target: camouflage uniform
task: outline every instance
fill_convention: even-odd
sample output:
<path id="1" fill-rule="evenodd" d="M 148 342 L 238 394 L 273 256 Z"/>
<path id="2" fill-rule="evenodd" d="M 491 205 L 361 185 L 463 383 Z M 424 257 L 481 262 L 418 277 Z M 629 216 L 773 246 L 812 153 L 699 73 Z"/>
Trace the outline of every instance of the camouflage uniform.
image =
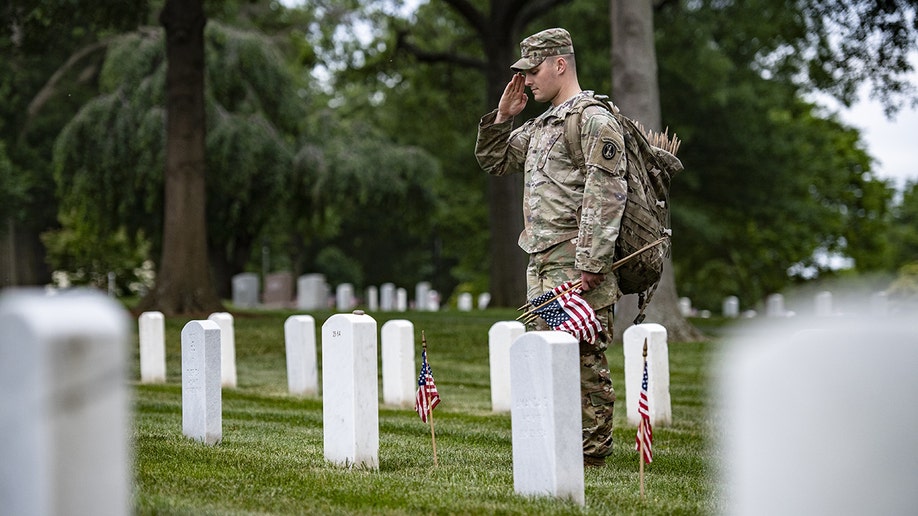
<path id="1" fill-rule="evenodd" d="M 495 124 L 496 110 L 481 118 L 475 155 L 483 169 L 493 175 L 507 175 L 523 171 L 525 184 L 523 207 L 525 227 L 519 238 L 519 246 L 531 256 L 527 272 L 528 300 L 566 281 L 580 279 L 580 271 L 606 274 L 600 285 L 584 293 L 585 298 L 595 310 L 606 333 L 612 336 L 612 306 L 620 295 L 615 276 L 610 270 L 627 192 L 623 138 L 621 126 L 604 107 L 586 106 L 581 117 L 581 143 L 586 163 L 586 170 L 576 170 L 564 141 L 564 119 L 579 102 L 589 102 L 592 92 L 584 91 L 512 131 L 512 121 Z M 584 455 L 602 457 L 612 453 L 612 410 L 615 399 L 605 355 L 606 343 L 598 341 L 593 343 L 580 342 L 583 445 Z M 541 318 L 532 329 L 549 329 Z M 543 33 L 525 39 L 522 45 Z"/>

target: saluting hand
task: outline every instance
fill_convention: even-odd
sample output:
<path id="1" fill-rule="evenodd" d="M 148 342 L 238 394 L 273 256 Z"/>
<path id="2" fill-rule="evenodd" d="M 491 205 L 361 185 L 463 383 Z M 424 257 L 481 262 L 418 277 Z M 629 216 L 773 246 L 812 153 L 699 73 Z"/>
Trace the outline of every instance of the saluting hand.
<path id="1" fill-rule="evenodd" d="M 528 97 L 525 92 L 525 79 L 523 75 L 519 73 L 515 73 L 505 88 L 498 105 L 498 110 L 495 122 L 500 123 L 513 118 L 524 109 L 528 101 Z"/>

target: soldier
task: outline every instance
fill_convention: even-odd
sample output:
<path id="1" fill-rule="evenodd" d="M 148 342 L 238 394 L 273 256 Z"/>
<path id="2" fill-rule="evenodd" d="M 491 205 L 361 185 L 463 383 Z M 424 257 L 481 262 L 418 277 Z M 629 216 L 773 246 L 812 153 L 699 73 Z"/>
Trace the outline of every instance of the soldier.
<path id="1" fill-rule="evenodd" d="M 480 119 L 475 155 L 481 167 L 491 175 L 506 175 L 524 171 L 525 188 L 523 200 L 524 230 L 519 238 L 519 246 L 529 254 L 527 273 L 527 299 L 532 299 L 567 281 L 582 280 L 583 296 L 595 311 L 607 337 L 612 335 L 613 306 L 620 296 L 616 278 L 610 270 L 627 193 L 623 132 L 621 126 L 607 109 L 590 103 L 593 92 L 581 90 L 577 76 L 574 51 L 570 34 L 562 28 L 551 28 L 528 37 L 521 42 L 521 58 L 510 67 L 515 72 L 503 93 L 497 108 Z M 580 342 L 584 464 L 601 467 L 612 450 L 612 418 L 615 396 L 609 374 L 605 339 Z M 581 109 L 580 140 L 569 144 L 581 146 L 586 164 L 584 170 L 575 166 L 564 138 L 564 117 Z M 526 86 L 530 89 L 535 100 L 550 103 L 550 108 L 513 131 L 513 119 L 527 104 Z M 548 330 L 548 326 L 540 319 L 532 329 Z"/>

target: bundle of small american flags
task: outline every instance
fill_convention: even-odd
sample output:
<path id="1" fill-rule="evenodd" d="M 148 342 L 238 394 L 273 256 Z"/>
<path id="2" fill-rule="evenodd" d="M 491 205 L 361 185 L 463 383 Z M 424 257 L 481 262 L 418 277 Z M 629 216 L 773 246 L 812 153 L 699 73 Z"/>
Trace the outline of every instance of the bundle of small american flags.
<path id="1" fill-rule="evenodd" d="M 541 295 L 531 300 L 520 309 L 530 308 L 518 318 L 528 323 L 540 316 L 553 330 L 564 331 L 570 333 L 579 340 L 594 343 L 597 338 L 604 340 L 603 328 L 597 317 L 595 312 L 581 295 L 580 281 L 573 282 L 568 281 Z"/>

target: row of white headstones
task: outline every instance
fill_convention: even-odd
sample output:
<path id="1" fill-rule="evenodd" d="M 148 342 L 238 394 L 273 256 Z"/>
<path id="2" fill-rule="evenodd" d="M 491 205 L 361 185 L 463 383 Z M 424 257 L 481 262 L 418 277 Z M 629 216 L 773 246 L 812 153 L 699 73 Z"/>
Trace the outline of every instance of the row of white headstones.
<path id="1" fill-rule="evenodd" d="M 50 296 L 36 292 L 19 292 L 0 298 L 0 321 L 4 330 L 0 343 L 0 458 L 0 506 L 14 514 L 130 514 L 129 386 L 125 379 L 130 322 L 123 307 L 101 294 L 84 290 Z M 584 503 L 583 467 L 581 445 L 578 345 L 571 335 L 559 332 L 528 332 L 516 321 L 496 322 L 489 331 L 493 410 L 511 412 L 515 491 L 524 494 L 554 496 Z M 377 470 L 379 466 L 377 323 L 369 314 L 357 313 L 331 315 L 321 327 L 322 377 L 324 456 L 332 465 Z M 190 320 L 181 331 L 182 433 L 209 446 L 222 441 L 222 388 L 236 385 L 233 319 L 229 313 L 216 313 L 206 320 Z M 390 320 L 381 328 L 384 404 L 413 406 L 416 383 L 413 324 L 406 320 Z M 307 314 L 288 317 L 285 328 L 289 390 L 295 395 L 318 395 L 314 318 Z M 142 382 L 166 381 L 162 313 L 146 312 L 138 320 Z M 642 325 L 631 332 L 645 332 L 655 365 L 657 395 L 651 410 L 661 423 L 670 421 L 666 332 L 659 325 Z M 639 385 L 642 363 L 635 362 L 625 373 Z M 629 400 L 629 413 L 637 421 L 637 400 Z M 637 344 L 626 356 L 642 361 Z"/>
<path id="2" fill-rule="evenodd" d="M 583 467 L 581 445 L 578 347 L 574 338 L 563 332 L 526 332 L 523 324 L 515 321 L 498 321 L 489 329 L 489 342 L 492 410 L 511 413 L 515 491 L 524 494 L 545 494 L 584 503 Z M 322 375 L 324 450 L 326 460 L 340 466 L 378 469 L 379 444 L 377 362 L 377 321 L 360 311 L 350 314 L 333 314 L 322 326 L 322 370 L 334 373 Z M 221 387 L 236 387 L 233 315 L 221 311 L 204 320 L 188 322 L 182 332 L 183 434 L 208 444 L 217 444 L 222 438 Z M 654 323 L 630 327 L 625 334 L 625 382 L 639 386 L 643 369 L 643 342 L 648 341 L 648 368 L 653 370 L 650 409 L 653 423 L 671 423 L 667 342 L 665 328 Z M 387 321 L 380 330 L 383 404 L 403 406 L 414 403 L 416 388 L 414 325 L 411 321 L 400 319 Z M 314 317 L 307 315 L 290 315 L 284 326 L 289 393 L 296 395 L 319 394 Z M 148 312 L 140 315 L 141 370 L 144 381 L 164 381 L 165 375 L 162 313 Z M 629 421 L 638 424 L 638 389 L 628 389 L 627 401 Z"/>
<path id="3" fill-rule="evenodd" d="M 717 380 L 711 424 L 716 425 L 730 514 L 909 514 L 918 506 L 918 412 L 913 408 L 918 389 L 918 328 L 917 321 L 824 319 L 812 322 L 777 319 L 727 338 L 729 350 L 713 373 Z M 130 406 L 126 367 L 130 322 L 122 306 L 98 292 L 78 291 L 49 296 L 44 293 L 10 291 L 0 296 L 0 510 L 10 514 L 130 514 Z M 491 327 L 492 403 L 496 411 L 511 407 L 514 489 L 521 494 L 556 496 L 584 504 L 579 407 L 579 358 L 574 338 L 560 332 L 521 332 L 520 327 L 504 322 Z M 363 314 L 336 314 L 322 325 L 322 371 L 335 371 L 322 377 L 325 458 L 334 465 L 378 469 L 378 415 L 376 321 Z M 190 321 L 182 331 L 182 433 L 212 446 L 222 440 L 222 331 L 217 321 Z M 625 345 L 625 380 L 628 420 L 635 424 L 642 360 L 637 359 L 647 338 L 652 421 L 659 426 L 670 418 L 666 331 L 656 325 L 638 325 Z M 661 451 L 655 442 L 655 459 L 665 455 L 665 440 Z M 509 376 L 509 389 L 499 383 Z"/>

